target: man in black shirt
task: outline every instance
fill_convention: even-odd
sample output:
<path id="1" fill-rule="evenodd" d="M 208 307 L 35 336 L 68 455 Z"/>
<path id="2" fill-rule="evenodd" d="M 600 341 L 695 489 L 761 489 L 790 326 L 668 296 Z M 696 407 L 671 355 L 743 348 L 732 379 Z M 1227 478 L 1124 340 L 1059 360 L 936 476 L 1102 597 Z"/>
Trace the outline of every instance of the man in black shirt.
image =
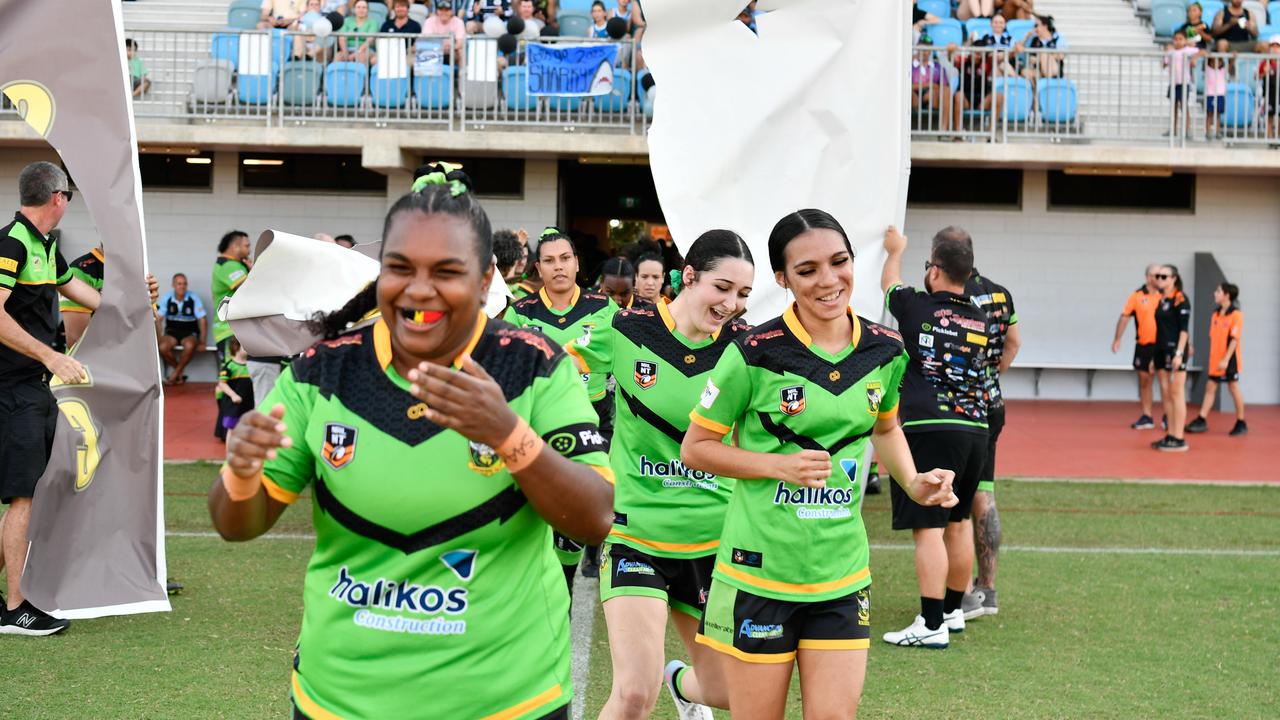
<path id="1" fill-rule="evenodd" d="M 967 295 L 964 288 L 973 271 L 973 251 L 964 243 L 942 234 L 935 238 L 924 281 L 925 291 L 903 285 L 900 265 L 908 240 L 891 226 L 883 241 L 888 255 L 881 277 L 889 312 L 896 318 L 910 360 L 902 385 L 900 418 L 916 464 L 954 470 L 954 489 L 960 503 L 949 509 L 919 506 L 902 491 L 891 486 L 894 530 L 913 530 L 922 612 L 904 631 L 885 633 L 884 640 L 894 645 L 921 647 L 947 647 L 950 633 L 965 630 L 961 602 L 969 585 L 974 559 L 973 529 L 969 516 L 987 453 L 988 419 L 986 388 L 987 355 L 989 346 L 988 317 Z"/>

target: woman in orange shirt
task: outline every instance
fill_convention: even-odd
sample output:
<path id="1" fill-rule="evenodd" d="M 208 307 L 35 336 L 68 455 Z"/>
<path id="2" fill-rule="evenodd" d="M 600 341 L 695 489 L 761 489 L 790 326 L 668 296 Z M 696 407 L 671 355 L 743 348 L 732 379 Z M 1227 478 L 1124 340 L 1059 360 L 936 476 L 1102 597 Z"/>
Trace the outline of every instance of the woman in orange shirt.
<path id="1" fill-rule="evenodd" d="M 1226 383 L 1231 394 L 1236 411 L 1236 422 L 1229 434 L 1235 436 L 1247 434 L 1248 430 L 1244 417 L 1244 403 L 1238 382 L 1242 359 L 1241 341 L 1243 322 L 1243 314 L 1237 303 L 1239 292 L 1238 286 L 1230 283 L 1222 283 L 1215 289 L 1214 298 L 1217 308 L 1212 316 L 1210 330 L 1210 358 L 1205 395 L 1199 415 L 1187 425 L 1186 431 L 1190 433 L 1202 433 L 1208 430 L 1206 418 L 1214 404 L 1219 384 Z"/>

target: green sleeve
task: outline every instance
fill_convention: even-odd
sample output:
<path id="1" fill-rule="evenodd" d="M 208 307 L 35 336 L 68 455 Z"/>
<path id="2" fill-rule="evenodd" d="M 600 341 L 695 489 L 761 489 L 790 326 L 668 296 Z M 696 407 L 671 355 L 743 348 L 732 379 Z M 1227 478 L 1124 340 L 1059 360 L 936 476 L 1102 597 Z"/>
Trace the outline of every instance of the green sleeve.
<path id="1" fill-rule="evenodd" d="M 548 377 L 535 380 L 533 406 L 528 423 L 554 449 L 574 461 L 593 466 L 607 479 L 613 482 L 609 468 L 607 440 L 599 433 L 597 416 L 583 388 L 583 384 L 570 359 L 563 356 Z"/>
<path id="2" fill-rule="evenodd" d="M 616 332 L 611 321 L 602 327 L 593 329 L 565 347 L 566 352 L 572 357 L 580 373 L 602 378 L 614 373 L 613 360 Z M 588 387 L 597 392 L 589 392 L 592 402 L 604 396 L 604 387 Z"/>
<path id="3" fill-rule="evenodd" d="M 1018 319 L 1012 295 L 1007 289 L 1005 289 L 1006 299 L 1010 316 L 1007 324 L 1011 326 L 1018 323 Z"/>
<path id="4" fill-rule="evenodd" d="M 306 433 L 316 393 L 314 386 L 300 383 L 295 379 L 292 368 L 285 368 L 271 391 L 259 405 L 259 411 L 266 413 L 276 404 L 281 404 L 286 408 L 283 420 L 287 428 L 286 433 L 292 442 L 291 446 L 278 448 L 276 458 L 266 461 L 263 472 L 268 493 L 272 497 L 286 503 L 292 502 L 314 479 L 317 451 L 307 445 Z"/>
<path id="5" fill-rule="evenodd" d="M 710 377 L 690 416 L 692 422 L 714 432 L 728 434 L 734 425 L 747 409 L 753 392 L 752 377 L 739 348 L 735 343 L 725 350 Z"/>
<path id="6" fill-rule="evenodd" d="M 910 292 L 911 288 L 901 283 L 899 283 L 890 287 L 885 294 L 885 308 L 896 318 L 899 316 L 903 308 L 903 297 L 905 293 Z"/>
<path id="7" fill-rule="evenodd" d="M 888 376 L 880 406 L 879 417 L 887 417 L 896 414 L 900 400 L 900 391 L 902 382 L 909 359 L 908 355 L 904 349 L 888 367 Z"/>
<path id="8" fill-rule="evenodd" d="M 517 313 L 514 309 L 514 303 L 511 304 L 503 314 L 502 319 L 506 322 L 518 327 L 523 327 L 522 316 Z"/>

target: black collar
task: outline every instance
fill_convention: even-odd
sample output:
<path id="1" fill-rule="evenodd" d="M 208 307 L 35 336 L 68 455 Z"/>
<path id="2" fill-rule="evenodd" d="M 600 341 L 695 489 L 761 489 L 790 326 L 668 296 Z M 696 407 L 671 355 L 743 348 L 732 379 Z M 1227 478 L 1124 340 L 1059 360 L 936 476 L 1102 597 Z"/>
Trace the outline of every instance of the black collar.
<path id="1" fill-rule="evenodd" d="M 15 213 L 15 221 L 20 223 L 26 227 L 30 233 L 36 237 L 40 238 L 42 243 L 47 247 L 51 241 L 50 237 L 40 232 L 28 218 L 20 211 Z"/>

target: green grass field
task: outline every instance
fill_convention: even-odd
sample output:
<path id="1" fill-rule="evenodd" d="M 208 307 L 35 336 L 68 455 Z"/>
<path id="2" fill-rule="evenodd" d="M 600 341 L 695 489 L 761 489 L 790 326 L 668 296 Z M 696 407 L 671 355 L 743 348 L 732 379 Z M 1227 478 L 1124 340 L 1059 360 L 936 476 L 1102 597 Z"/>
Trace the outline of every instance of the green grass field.
<path id="1" fill-rule="evenodd" d="M 998 489 L 1007 546 L 999 569 L 1001 615 L 978 620 L 944 652 L 894 648 L 878 642 L 879 633 L 908 624 L 918 609 L 909 536 L 890 532 L 887 495 L 868 497 L 864 511 L 873 546 L 873 640 L 862 717 L 1089 718 L 1280 718 L 1280 488 L 1009 482 Z M 216 471 L 211 465 L 170 465 L 166 476 L 169 574 L 187 584 L 170 613 L 76 622 L 65 635 L 44 639 L 0 636 L 0 663 L 6 679 L 0 717 L 12 720 L 31 718 L 285 718 L 291 653 L 299 622 L 302 574 L 312 544 L 296 537 L 235 544 L 199 535 L 210 531 L 203 496 Z M 585 695 L 586 717 L 594 718 L 610 689 L 610 660 L 602 616 L 597 607 Z M 275 533 L 296 535 L 310 532 L 309 510 L 303 505 L 287 511 Z M 675 718 L 664 693 L 654 718 Z M 788 717 L 800 718 L 797 689 Z M 670 654 L 682 652 L 671 632 Z"/>

